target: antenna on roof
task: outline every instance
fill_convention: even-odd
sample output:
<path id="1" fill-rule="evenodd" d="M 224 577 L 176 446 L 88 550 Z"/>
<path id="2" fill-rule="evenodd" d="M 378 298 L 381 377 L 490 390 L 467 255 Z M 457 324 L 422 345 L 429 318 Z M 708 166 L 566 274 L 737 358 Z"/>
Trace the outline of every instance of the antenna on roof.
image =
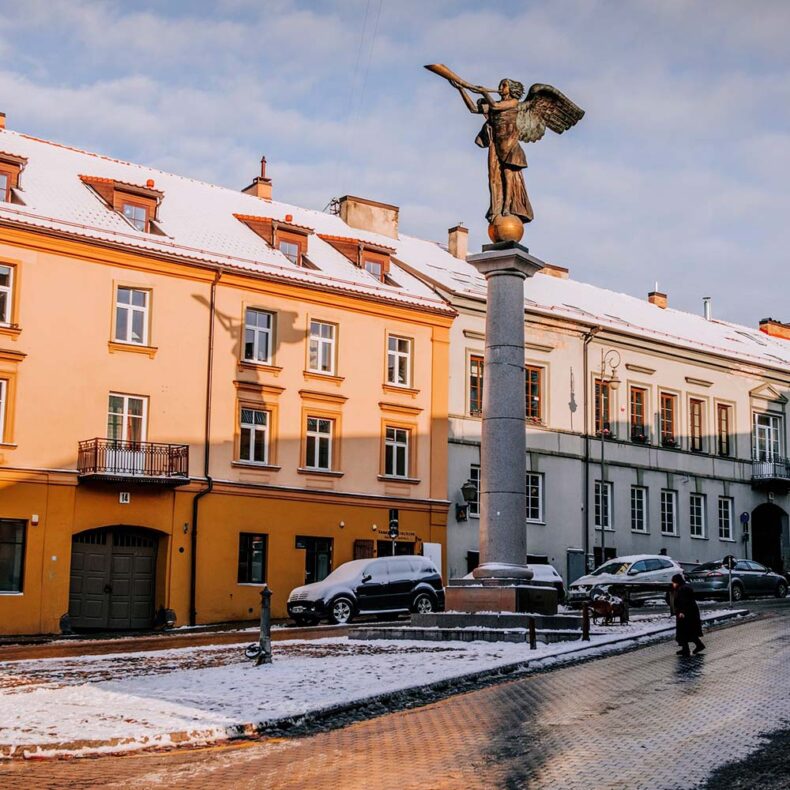
<path id="1" fill-rule="evenodd" d="M 340 202 L 339 198 L 333 197 L 324 208 L 323 211 L 331 214 L 336 216 L 340 214 Z"/>

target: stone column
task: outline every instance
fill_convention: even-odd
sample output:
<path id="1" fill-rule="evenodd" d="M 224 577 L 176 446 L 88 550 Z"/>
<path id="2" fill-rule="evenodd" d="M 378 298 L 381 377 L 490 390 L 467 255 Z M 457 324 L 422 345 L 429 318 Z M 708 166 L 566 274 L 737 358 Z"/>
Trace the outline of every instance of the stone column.
<path id="1" fill-rule="evenodd" d="M 542 268 L 540 262 L 528 253 L 527 249 L 515 242 L 502 242 L 484 246 L 482 253 L 469 256 L 468 260 L 487 280 L 487 302 L 481 454 L 480 513 L 480 566 L 473 572 L 476 579 L 503 578 L 529 580 L 533 573 L 526 565 L 526 442 L 525 419 L 524 328 L 524 281 Z"/>

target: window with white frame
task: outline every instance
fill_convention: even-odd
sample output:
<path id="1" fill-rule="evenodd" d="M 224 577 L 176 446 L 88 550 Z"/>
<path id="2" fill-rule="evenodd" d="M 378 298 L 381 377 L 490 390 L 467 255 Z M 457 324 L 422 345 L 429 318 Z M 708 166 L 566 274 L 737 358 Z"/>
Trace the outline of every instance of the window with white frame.
<path id="1" fill-rule="evenodd" d="M 115 342 L 139 345 L 148 345 L 149 306 L 150 294 L 149 290 L 118 286 L 116 295 Z"/>
<path id="2" fill-rule="evenodd" d="M 269 455 L 269 434 L 270 412 L 265 410 L 242 407 L 240 411 L 240 433 L 239 456 L 242 461 L 254 463 L 267 464 Z"/>
<path id="3" fill-rule="evenodd" d="M 12 267 L 6 266 L 0 266 L 0 324 L 11 324 L 11 318 L 13 278 L 13 271 Z"/>
<path id="4" fill-rule="evenodd" d="M 385 476 L 404 477 L 409 477 L 409 459 L 410 437 L 411 432 L 407 429 L 388 426 L 386 430 L 385 441 Z"/>
<path id="5" fill-rule="evenodd" d="M 411 365 L 412 339 L 392 335 L 388 335 L 387 383 L 392 385 L 409 387 L 411 383 Z"/>
<path id="6" fill-rule="evenodd" d="M 594 505 L 595 527 L 598 529 L 612 530 L 612 482 L 595 481 L 595 500 Z"/>
<path id="7" fill-rule="evenodd" d="M 145 441 L 147 426 L 147 398 L 113 393 L 109 394 L 108 412 L 107 438 L 111 440 L 139 443 Z"/>
<path id="8" fill-rule="evenodd" d="M 334 420 L 326 418 L 308 417 L 306 431 L 306 453 L 305 464 L 307 468 L 327 471 L 332 469 Z"/>
<path id="9" fill-rule="evenodd" d="M 336 344 L 336 324 L 313 320 L 310 323 L 309 350 L 309 359 L 308 363 L 310 371 L 331 375 L 335 374 Z"/>
<path id="10" fill-rule="evenodd" d="M 728 497 L 719 497 L 718 502 L 718 514 L 719 538 L 723 540 L 733 540 L 733 500 Z"/>
<path id="11" fill-rule="evenodd" d="M 122 208 L 122 213 L 131 224 L 138 230 L 142 232 L 148 232 L 149 227 L 148 208 L 139 204 L 124 202 Z"/>
<path id="12" fill-rule="evenodd" d="M 528 472 L 526 476 L 526 520 L 529 522 L 535 522 L 542 523 L 544 520 L 543 495 L 543 482 L 544 476 L 540 473 L 532 473 Z"/>
<path id="13" fill-rule="evenodd" d="M 707 530 L 706 519 L 706 498 L 704 494 L 690 493 L 689 512 L 690 536 L 698 538 L 702 538 L 706 537 Z"/>
<path id="14" fill-rule="evenodd" d="M 470 466 L 469 480 L 476 487 L 472 498 L 468 502 L 470 516 L 480 517 L 480 466 L 474 464 Z"/>
<path id="15" fill-rule="evenodd" d="M 244 360 L 264 364 L 271 364 L 272 355 L 274 315 L 269 312 L 248 307 L 245 311 Z"/>
<path id="16" fill-rule="evenodd" d="M 278 247 L 281 253 L 293 263 L 299 265 L 300 259 L 300 244 L 287 240 L 279 240 Z"/>
<path id="17" fill-rule="evenodd" d="M 667 535 L 677 535 L 677 491 L 665 489 L 661 491 L 661 533 Z"/>
<path id="18" fill-rule="evenodd" d="M 781 456 L 781 416 L 764 413 L 754 413 L 754 459 L 763 462 L 773 462 Z"/>
<path id="19" fill-rule="evenodd" d="M 647 488 L 640 486 L 631 486 L 631 530 L 635 532 L 648 533 L 647 512 Z"/>

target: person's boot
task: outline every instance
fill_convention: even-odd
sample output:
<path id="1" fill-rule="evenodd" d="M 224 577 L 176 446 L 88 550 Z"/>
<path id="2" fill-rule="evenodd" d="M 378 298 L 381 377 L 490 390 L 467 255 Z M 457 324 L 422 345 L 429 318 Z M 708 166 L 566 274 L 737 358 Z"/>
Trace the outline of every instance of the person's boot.
<path id="1" fill-rule="evenodd" d="M 703 642 L 699 639 L 695 639 L 695 648 L 693 652 L 695 654 L 701 653 L 701 652 L 705 650 L 705 646 Z"/>
<path id="2" fill-rule="evenodd" d="M 687 657 L 691 655 L 688 646 L 686 646 L 681 649 L 677 651 L 676 650 L 676 655 Z"/>

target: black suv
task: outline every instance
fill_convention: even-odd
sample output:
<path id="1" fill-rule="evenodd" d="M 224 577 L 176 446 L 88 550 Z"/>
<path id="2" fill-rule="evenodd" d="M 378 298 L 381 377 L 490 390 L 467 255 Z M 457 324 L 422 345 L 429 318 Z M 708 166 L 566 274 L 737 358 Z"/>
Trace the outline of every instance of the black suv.
<path id="1" fill-rule="evenodd" d="M 295 588 L 290 594 L 287 604 L 289 615 L 299 625 L 314 624 L 324 618 L 335 624 L 348 623 L 354 616 L 370 614 L 379 615 L 413 612 L 428 613 L 444 609 L 444 590 L 441 577 L 431 560 L 422 556 L 397 556 L 357 560 L 343 564 L 321 581 Z"/>

